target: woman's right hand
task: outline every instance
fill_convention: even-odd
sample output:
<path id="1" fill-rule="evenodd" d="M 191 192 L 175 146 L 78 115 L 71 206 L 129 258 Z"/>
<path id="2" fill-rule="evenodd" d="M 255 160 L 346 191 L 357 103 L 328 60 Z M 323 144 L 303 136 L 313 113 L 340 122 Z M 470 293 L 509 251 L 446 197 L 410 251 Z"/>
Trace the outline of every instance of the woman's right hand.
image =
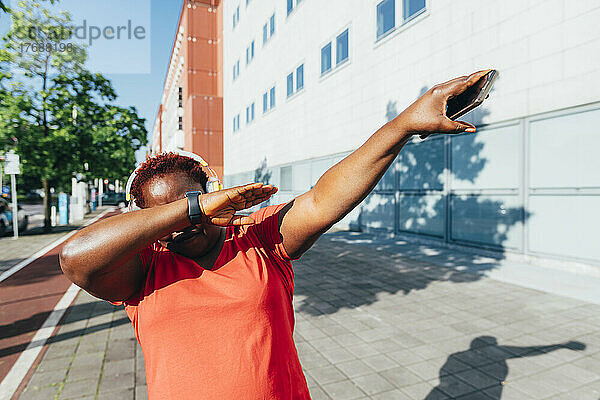
<path id="1" fill-rule="evenodd" d="M 255 223 L 254 219 L 250 217 L 241 215 L 235 215 L 236 211 L 244 210 L 265 201 L 273 195 L 278 189 L 272 185 L 265 185 L 262 183 L 253 183 L 245 185 L 221 190 L 205 194 L 199 195 L 199 202 L 200 208 L 203 214 L 202 219 L 202 223 L 208 223 L 221 226 L 236 225 L 249 225 Z"/>

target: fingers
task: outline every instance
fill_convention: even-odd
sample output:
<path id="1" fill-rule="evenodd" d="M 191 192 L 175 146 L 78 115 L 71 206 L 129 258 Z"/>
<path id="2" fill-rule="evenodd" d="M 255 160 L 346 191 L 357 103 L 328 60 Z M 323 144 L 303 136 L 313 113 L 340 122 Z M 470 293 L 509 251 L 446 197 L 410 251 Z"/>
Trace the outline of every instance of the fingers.
<path id="1" fill-rule="evenodd" d="M 457 95 L 461 93 L 474 84 L 480 79 L 492 70 L 490 69 L 478 71 L 470 75 L 466 76 L 459 77 L 442 84 L 445 90 L 446 96 L 453 96 Z"/>
<path id="2" fill-rule="evenodd" d="M 445 133 L 460 133 L 464 132 L 473 133 L 476 131 L 476 127 L 470 123 L 463 121 L 453 121 L 447 118 L 444 125 Z"/>
<path id="3" fill-rule="evenodd" d="M 250 225 L 255 223 L 254 219 L 248 216 L 236 215 L 234 215 L 230 223 L 230 225 L 239 226 L 246 225 Z"/>
<path id="4" fill-rule="evenodd" d="M 239 211 L 261 203 L 265 201 L 279 190 L 272 185 L 264 185 L 261 183 L 254 183 L 245 186 L 237 188 L 237 195 L 232 200 L 234 208 Z"/>

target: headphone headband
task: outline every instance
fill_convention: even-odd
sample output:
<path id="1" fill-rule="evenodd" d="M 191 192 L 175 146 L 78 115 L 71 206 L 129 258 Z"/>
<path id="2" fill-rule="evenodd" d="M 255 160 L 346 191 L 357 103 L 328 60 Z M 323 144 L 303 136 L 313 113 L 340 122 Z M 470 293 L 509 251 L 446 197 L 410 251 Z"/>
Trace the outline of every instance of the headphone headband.
<path id="1" fill-rule="evenodd" d="M 165 154 L 172 153 L 191 158 L 200 163 L 202 167 L 208 170 L 208 180 L 206 184 L 206 189 L 208 193 L 223 189 L 223 186 L 216 173 L 201 156 L 197 155 L 197 154 L 182 150 L 177 150 L 159 154 L 153 157 Z M 126 186 L 126 199 L 129 203 L 129 210 L 132 211 L 140 208 L 135 204 L 135 200 L 131 194 L 131 186 L 137 175 L 138 170 L 142 166 L 138 166 L 132 173 L 128 179 Z"/>

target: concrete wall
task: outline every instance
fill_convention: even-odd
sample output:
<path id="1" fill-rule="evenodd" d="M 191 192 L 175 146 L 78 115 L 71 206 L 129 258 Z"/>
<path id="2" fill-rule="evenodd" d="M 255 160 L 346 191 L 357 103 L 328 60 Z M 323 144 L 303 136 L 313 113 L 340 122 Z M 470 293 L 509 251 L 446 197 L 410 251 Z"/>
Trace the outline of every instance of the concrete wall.
<path id="1" fill-rule="evenodd" d="M 600 233 L 597 210 L 600 206 L 600 170 L 595 153 L 600 143 L 600 32 L 595 24 L 600 20 L 600 4 L 596 1 L 471 1 L 429 0 L 425 11 L 402 24 L 401 1 L 396 0 L 396 29 L 377 41 L 376 9 L 380 1 L 301 1 L 288 16 L 283 1 L 224 2 L 224 156 L 226 185 L 236 185 L 255 180 L 255 170 L 264 165 L 257 177 L 266 176 L 282 190 L 270 203 L 282 203 L 309 189 L 326 169 L 362 144 L 375 130 L 399 113 L 432 85 L 480 69 L 494 67 L 502 73 L 487 103 L 464 118 L 481 127 L 476 134 L 432 138 L 407 145 L 374 192 L 341 225 L 413 233 L 446 241 L 596 263 L 600 263 L 600 254 L 592 242 Z M 349 60 L 336 68 L 334 55 L 332 72 L 320 75 L 321 47 L 349 28 Z M 286 94 L 286 75 L 304 63 L 304 89 L 288 98 Z M 274 85 L 276 89 L 276 107 L 262 114 L 262 94 Z M 275 34 L 262 46 L 262 26 L 275 12 Z M 253 123 L 245 124 L 245 107 L 254 101 L 257 115 Z M 245 48 L 255 39 L 255 58 L 246 66 Z M 240 21 L 233 30 L 230 16 L 239 4 Z M 235 82 L 229 72 L 240 58 L 240 73 Z M 241 114 L 240 130 L 232 132 L 232 117 Z"/>

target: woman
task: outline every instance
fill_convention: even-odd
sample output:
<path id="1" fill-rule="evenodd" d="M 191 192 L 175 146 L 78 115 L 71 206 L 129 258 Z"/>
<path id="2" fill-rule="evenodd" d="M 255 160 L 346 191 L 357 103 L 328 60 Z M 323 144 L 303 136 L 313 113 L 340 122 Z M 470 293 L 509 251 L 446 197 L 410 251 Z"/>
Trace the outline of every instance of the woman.
<path id="1" fill-rule="evenodd" d="M 407 141 L 416 134 L 475 132 L 475 127 L 469 123 L 452 121 L 445 116 L 446 101 L 473 84 L 488 71 L 481 71 L 433 87 L 402 113 L 377 131 L 359 148 L 326 172 L 312 189 L 288 203 L 266 207 L 248 217 L 234 214 L 266 200 L 278 190 L 271 185 L 257 183 L 206 193 L 206 176 L 194 160 L 173 154 L 151 158 L 141 166 L 133 184 L 132 193 L 141 210 L 107 218 L 81 230 L 66 243 L 60 255 L 61 267 L 69 279 L 93 295 L 115 303 L 123 302 L 145 357 L 149 399 L 310 399 L 293 340 L 293 269 L 290 261 L 300 258 L 320 236 L 361 202 L 375 186 Z"/>

